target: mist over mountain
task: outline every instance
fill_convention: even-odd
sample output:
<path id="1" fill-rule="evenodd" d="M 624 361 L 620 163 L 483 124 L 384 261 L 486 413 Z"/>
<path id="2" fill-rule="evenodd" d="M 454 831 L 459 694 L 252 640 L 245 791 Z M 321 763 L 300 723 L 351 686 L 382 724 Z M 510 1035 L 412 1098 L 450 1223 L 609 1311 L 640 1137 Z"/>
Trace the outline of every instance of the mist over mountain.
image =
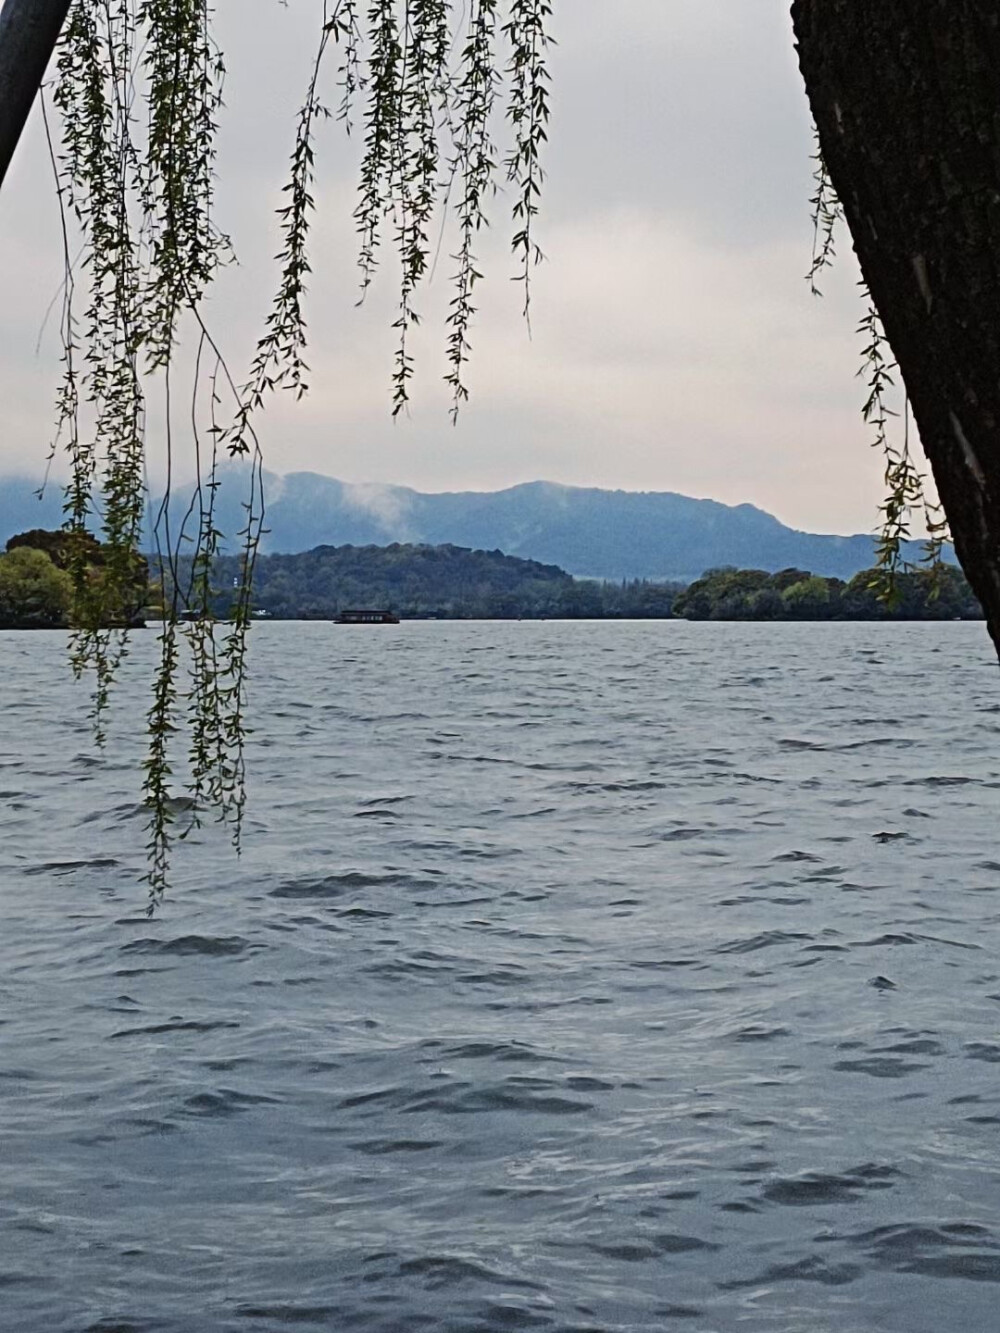
<path id="1" fill-rule="evenodd" d="M 692 581 L 709 568 L 727 565 L 776 571 L 792 566 L 845 579 L 874 563 L 874 541 L 870 535 L 839 536 L 806 533 L 789 528 L 773 516 L 749 504 L 733 506 L 669 492 L 635 492 L 576 487 L 536 480 L 496 492 L 423 493 L 403 486 L 346 483 L 314 472 L 299 472 L 281 476 L 265 473 L 266 533 L 261 547 L 264 552 L 294 554 L 322 545 L 383 545 L 394 542 L 457 545 L 555 564 L 575 575 L 609 579 L 638 578 Z M 42 505 L 30 495 L 38 483 L 15 477 L 0 484 L 0 541 L 25 528 L 58 525 L 62 498 L 56 488 Z M 226 465 L 217 500 L 218 525 L 230 538 L 228 550 L 237 548 L 233 537 L 245 523 L 246 473 L 240 466 Z M 190 498 L 190 489 L 177 489 L 169 508 L 175 533 Z M 906 559 L 920 560 L 920 543 L 908 543 Z"/>
<path id="2" fill-rule="evenodd" d="M 0 478 L 0 551 L 12 535 L 33 529 L 54 529 L 60 527 L 63 521 L 63 488 L 58 484 L 46 485 L 43 495 L 39 499 L 40 479 L 21 475 L 11 475 Z"/>

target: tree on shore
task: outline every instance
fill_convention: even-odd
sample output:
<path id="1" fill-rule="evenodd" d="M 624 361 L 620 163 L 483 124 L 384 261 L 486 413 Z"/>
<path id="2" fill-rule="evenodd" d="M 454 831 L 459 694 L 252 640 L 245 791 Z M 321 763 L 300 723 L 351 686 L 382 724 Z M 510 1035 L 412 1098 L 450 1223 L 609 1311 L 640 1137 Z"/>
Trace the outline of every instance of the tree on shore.
<path id="1" fill-rule="evenodd" d="M 116 557 L 89 532 L 64 529 L 53 530 L 34 529 L 14 535 L 6 543 L 7 554 L 23 551 L 42 553 L 61 575 L 70 591 L 69 601 L 58 612 L 44 622 L 47 627 L 71 625 L 86 628 L 93 632 L 113 628 L 123 629 L 145 626 L 144 612 L 150 600 L 149 570 L 146 558 L 138 551 L 131 552 L 131 577 L 124 584 L 115 576 L 113 596 L 108 590 L 109 566 Z M 84 572 L 83 596 L 74 584 L 71 574 L 76 569 Z"/>
<path id="2" fill-rule="evenodd" d="M 691 620 L 932 620 L 983 619 L 982 611 L 961 571 L 951 565 L 935 570 L 924 568 L 897 573 L 893 600 L 887 601 L 876 594 L 876 569 L 862 570 L 847 582 L 792 568 L 769 574 L 763 570 L 711 569 L 674 597 L 673 614 Z"/>
<path id="3" fill-rule="evenodd" d="M 972 0 L 795 0 L 792 11 L 800 62 L 826 169 L 849 228 L 864 278 L 898 365 L 963 569 L 985 612 L 989 631 L 1000 654 L 1000 324 L 1000 19 L 995 4 Z"/>
<path id="4" fill-rule="evenodd" d="M 72 601 L 72 583 L 66 572 L 58 568 L 44 551 L 28 547 L 21 547 L 0 555 L 0 629 L 58 628 L 66 625 Z"/>

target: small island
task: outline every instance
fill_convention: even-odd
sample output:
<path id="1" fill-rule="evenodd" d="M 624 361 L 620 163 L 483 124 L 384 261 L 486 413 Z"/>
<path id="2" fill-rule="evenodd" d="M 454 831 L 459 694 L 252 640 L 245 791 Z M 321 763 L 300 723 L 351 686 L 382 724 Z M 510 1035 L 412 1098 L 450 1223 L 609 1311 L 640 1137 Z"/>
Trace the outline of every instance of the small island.
<path id="1" fill-rule="evenodd" d="M 983 611 L 959 567 L 945 564 L 929 567 L 903 568 L 890 578 L 878 569 L 864 569 L 848 581 L 820 576 L 804 570 L 791 568 L 775 572 L 727 567 L 708 571 L 679 594 L 672 607 L 675 615 L 690 620 L 824 620 L 934 620 L 983 619 Z"/>

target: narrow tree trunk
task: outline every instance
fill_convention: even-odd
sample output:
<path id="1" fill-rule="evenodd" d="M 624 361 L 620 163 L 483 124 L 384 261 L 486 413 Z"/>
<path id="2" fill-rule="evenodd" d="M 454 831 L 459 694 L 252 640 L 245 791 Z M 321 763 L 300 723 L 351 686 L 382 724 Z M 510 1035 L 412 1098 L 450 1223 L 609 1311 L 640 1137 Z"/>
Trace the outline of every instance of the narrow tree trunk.
<path id="1" fill-rule="evenodd" d="M 5 0 L 0 15 L 0 186 L 3 180 L 38 90 L 70 5 L 70 0 Z"/>
<path id="2" fill-rule="evenodd" d="M 794 0 L 792 11 L 802 71 L 831 180 L 841 199 L 861 266 L 901 372 L 963 568 L 986 613 L 989 631 L 1000 654 L 1000 11 L 995 0 Z"/>

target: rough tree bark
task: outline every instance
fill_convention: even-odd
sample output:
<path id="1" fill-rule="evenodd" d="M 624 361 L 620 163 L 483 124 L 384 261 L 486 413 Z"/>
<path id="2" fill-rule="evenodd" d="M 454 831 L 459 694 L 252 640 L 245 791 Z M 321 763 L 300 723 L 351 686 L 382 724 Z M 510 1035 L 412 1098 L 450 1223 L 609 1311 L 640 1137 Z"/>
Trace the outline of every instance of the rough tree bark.
<path id="1" fill-rule="evenodd" d="M 0 16 L 0 185 L 3 180 L 40 85 L 69 8 L 70 0 L 4 0 Z"/>
<path id="2" fill-rule="evenodd" d="M 989 631 L 1000 655 L 1000 4 L 995 0 L 794 0 L 792 7 L 800 64 L 831 180 L 842 202 L 860 265 L 897 360 L 963 568 L 986 613 Z"/>

